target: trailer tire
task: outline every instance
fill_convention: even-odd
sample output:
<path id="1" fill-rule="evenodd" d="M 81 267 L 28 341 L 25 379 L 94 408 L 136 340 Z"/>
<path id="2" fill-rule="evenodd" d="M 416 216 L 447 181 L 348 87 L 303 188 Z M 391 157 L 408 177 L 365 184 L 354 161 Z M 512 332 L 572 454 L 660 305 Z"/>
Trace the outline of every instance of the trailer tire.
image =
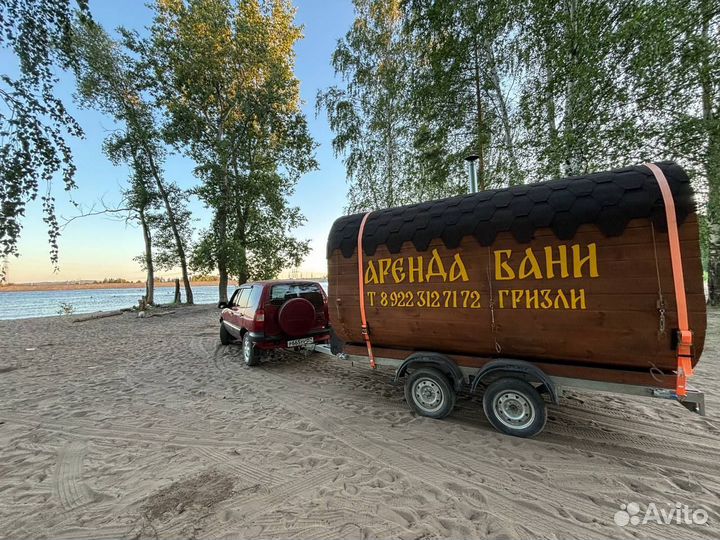
<path id="1" fill-rule="evenodd" d="M 438 419 L 444 418 L 451 413 L 455 405 L 456 394 L 451 384 L 446 376 L 438 370 L 433 368 L 420 368 L 410 373 L 405 382 L 405 398 L 412 409 L 422 416 Z"/>
<path id="2" fill-rule="evenodd" d="M 532 437 L 540 432 L 544 427 L 547 419 L 546 404 L 536 389 L 529 383 L 521 379 L 512 377 L 505 377 L 492 382 L 487 388 L 483 397 L 483 408 L 490 423 L 498 430 L 506 434 L 522 438 Z"/>
<path id="3" fill-rule="evenodd" d="M 220 341 L 222 345 L 229 345 L 232 341 L 233 339 L 223 323 L 221 321 L 220 328 Z"/>

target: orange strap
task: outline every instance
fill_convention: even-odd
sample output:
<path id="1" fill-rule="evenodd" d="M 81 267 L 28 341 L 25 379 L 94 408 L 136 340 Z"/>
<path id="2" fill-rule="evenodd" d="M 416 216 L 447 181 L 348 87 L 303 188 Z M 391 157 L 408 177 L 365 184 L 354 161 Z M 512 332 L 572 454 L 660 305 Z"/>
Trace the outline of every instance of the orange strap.
<path id="1" fill-rule="evenodd" d="M 676 391 L 677 395 L 683 397 L 687 395 L 687 378 L 693 375 L 692 361 L 692 332 L 689 327 L 687 304 L 679 236 L 674 202 L 671 190 L 663 171 L 656 165 L 651 163 L 644 164 L 653 174 L 660 188 L 665 208 L 675 293 L 678 319 L 678 334 L 677 357 L 678 361 Z"/>
<path id="2" fill-rule="evenodd" d="M 372 348 L 367 321 L 365 305 L 363 255 L 362 240 L 366 223 L 369 217 L 372 212 L 368 212 L 363 216 L 358 233 L 358 244 L 357 248 L 358 258 L 358 274 L 359 296 L 361 319 L 361 332 L 366 344 L 371 368 L 376 369 L 375 357 Z"/>

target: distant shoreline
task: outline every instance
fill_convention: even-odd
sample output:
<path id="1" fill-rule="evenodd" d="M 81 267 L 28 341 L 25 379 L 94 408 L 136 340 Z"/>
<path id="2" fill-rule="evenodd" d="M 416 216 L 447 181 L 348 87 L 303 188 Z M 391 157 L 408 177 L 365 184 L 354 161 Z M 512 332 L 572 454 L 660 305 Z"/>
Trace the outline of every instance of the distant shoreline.
<path id="1" fill-rule="evenodd" d="M 145 288 L 145 282 L 133 283 L 53 283 L 31 284 L 13 284 L 0 286 L 0 294 L 6 292 L 56 291 L 61 290 L 82 290 L 105 289 L 116 289 Z M 194 281 L 190 283 L 192 287 L 201 286 L 219 286 L 219 281 Z M 174 287 L 174 281 L 168 282 L 155 282 L 155 288 L 161 288 Z M 181 291 L 183 289 L 181 283 Z"/>

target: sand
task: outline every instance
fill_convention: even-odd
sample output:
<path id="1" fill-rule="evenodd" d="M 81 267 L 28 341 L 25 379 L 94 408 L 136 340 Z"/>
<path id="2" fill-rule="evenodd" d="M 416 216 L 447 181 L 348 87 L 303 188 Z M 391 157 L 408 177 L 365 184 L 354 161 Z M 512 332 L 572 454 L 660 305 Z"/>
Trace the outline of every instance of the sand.
<path id="1" fill-rule="evenodd" d="M 715 538 L 720 536 L 720 313 L 711 314 L 707 348 L 693 383 L 707 393 L 708 416 L 702 418 L 672 402 L 579 392 L 550 407 L 546 430 L 532 441 L 502 436 L 484 418 L 478 398 L 460 397 L 455 412 L 442 422 L 415 416 L 404 403 L 402 388 L 389 385 L 390 373 L 351 366 L 318 354 L 283 353 L 253 369 L 243 366 L 239 348 L 219 346 L 217 311 L 207 307 L 183 308 L 168 316 L 139 319 L 130 314 L 78 323 L 64 317 L 0 322 L 0 538 L 406 538 Z M 621 504 L 634 502 L 669 510 L 678 502 L 709 513 L 706 525 L 649 524 L 618 526 L 613 519 Z"/>

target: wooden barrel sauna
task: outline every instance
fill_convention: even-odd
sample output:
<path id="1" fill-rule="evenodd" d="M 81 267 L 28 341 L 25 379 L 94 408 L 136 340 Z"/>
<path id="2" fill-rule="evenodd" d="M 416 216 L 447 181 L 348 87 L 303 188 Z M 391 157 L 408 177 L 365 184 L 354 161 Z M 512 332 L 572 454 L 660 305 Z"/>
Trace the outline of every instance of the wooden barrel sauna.
<path id="1" fill-rule="evenodd" d="M 678 363 L 677 342 L 678 318 L 666 212 L 658 181 L 647 166 L 636 166 L 612 171 L 490 191 L 372 212 L 365 219 L 362 241 L 362 264 L 365 307 L 369 337 L 376 355 L 402 359 L 416 350 L 445 353 L 460 365 L 474 367 L 496 357 L 532 360 L 552 375 L 643 383 L 669 378 L 658 386 L 672 386 Z M 365 213 L 338 218 L 330 231 L 327 247 L 329 295 L 331 324 L 346 350 L 357 354 L 365 351 L 359 296 L 358 236 Z M 685 171 L 677 163 L 657 163 L 667 179 L 675 206 L 690 329 L 693 333 L 693 366 L 701 356 L 706 328 L 706 311 L 697 216 L 691 184 Z M 624 372 L 622 377 L 607 376 L 614 372 Z"/>

